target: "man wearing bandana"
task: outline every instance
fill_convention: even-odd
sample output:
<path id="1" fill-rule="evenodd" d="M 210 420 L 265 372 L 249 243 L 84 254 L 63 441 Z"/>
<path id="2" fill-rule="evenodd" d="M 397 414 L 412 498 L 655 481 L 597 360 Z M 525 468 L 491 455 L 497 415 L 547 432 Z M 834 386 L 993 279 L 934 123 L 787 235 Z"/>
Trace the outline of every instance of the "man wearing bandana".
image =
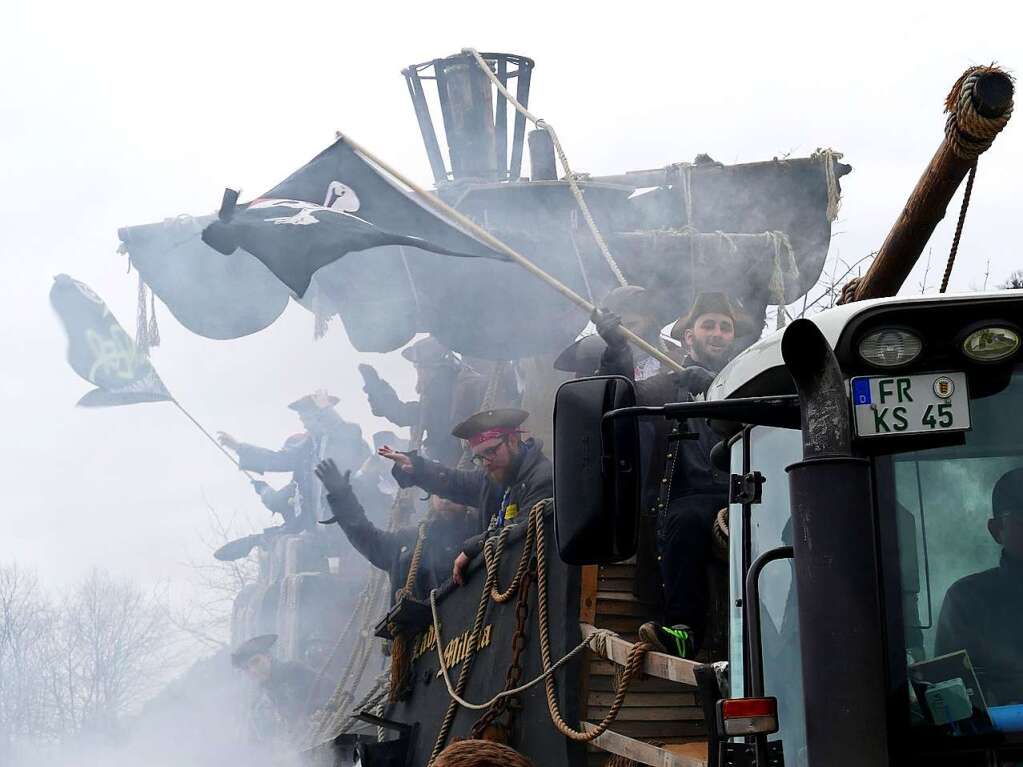
<path id="1" fill-rule="evenodd" d="M 530 414 L 520 409 L 495 409 L 477 413 L 459 424 L 451 431 L 454 436 L 467 441 L 473 457 L 474 468 L 467 470 L 454 469 L 423 458 L 415 451 L 408 453 L 398 452 L 387 446 L 381 447 L 378 454 L 396 463 L 391 472 L 401 487 L 418 486 L 429 493 L 478 509 L 478 535 L 468 541 L 454 562 L 452 579 L 461 586 L 465 567 L 482 549 L 486 531 L 491 527 L 499 528 L 525 519 L 533 505 L 553 495 L 553 466 L 542 450 L 542 443 L 532 438 L 523 438 L 522 425 Z"/>

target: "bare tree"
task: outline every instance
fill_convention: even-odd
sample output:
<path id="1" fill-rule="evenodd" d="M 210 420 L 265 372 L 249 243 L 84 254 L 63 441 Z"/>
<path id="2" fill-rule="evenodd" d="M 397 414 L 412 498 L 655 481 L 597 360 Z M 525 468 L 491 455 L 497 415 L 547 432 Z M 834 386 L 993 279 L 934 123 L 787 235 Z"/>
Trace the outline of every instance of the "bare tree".
<path id="1" fill-rule="evenodd" d="M 254 526 L 248 518 L 235 514 L 227 520 L 207 501 L 208 524 L 206 533 L 199 536 L 204 553 L 198 558 L 191 558 L 186 562 L 193 572 L 193 590 L 195 594 L 184 607 L 169 612 L 169 620 L 178 629 L 206 648 L 217 649 L 230 643 L 232 615 L 235 599 L 248 585 L 255 583 L 258 577 L 259 567 L 255 551 L 247 557 L 233 561 L 225 562 L 214 559 L 209 553 L 226 543 L 252 530 Z"/>
<path id="2" fill-rule="evenodd" d="M 1005 289 L 1023 289 L 1023 270 L 1016 270 L 1011 272 L 1007 279 L 999 285 L 1000 288 Z"/>
<path id="3" fill-rule="evenodd" d="M 35 574 L 13 565 L 2 565 L 0 569 L 0 764 L 12 764 L 20 745 L 47 737 L 50 733 L 50 707 L 45 680 L 46 657 L 44 651 L 54 623 L 54 614 L 41 591 Z"/>

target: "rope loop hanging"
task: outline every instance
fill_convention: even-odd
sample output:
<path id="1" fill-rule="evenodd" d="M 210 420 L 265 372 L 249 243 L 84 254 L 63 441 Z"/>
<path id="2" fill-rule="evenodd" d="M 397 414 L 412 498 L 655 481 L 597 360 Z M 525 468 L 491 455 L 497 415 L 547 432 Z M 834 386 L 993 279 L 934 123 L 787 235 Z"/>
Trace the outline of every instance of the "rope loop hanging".
<path id="1" fill-rule="evenodd" d="M 571 169 L 568 158 L 554 129 L 548 122 L 532 114 L 508 91 L 475 48 L 464 48 L 463 53 L 472 56 L 478 66 L 507 101 L 521 114 L 539 129 L 545 131 L 550 137 L 556 153 L 563 169 L 565 179 L 589 229 L 604 259 L 615 278 L 622 287 L 629 284 L 609 249 L 594 220 L 577 181 L 577 176 Z"/>

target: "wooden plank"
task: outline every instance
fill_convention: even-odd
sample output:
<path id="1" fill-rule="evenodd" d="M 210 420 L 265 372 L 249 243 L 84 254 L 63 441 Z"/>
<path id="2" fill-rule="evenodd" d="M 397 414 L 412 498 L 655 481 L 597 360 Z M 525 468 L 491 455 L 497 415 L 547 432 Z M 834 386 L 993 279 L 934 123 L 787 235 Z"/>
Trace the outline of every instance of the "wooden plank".
<path id="1" fill-rule="evenodd" d="M 600 576 L 603 578 L 618 578 L 627 579 L 631 581 L 634 577 L 635 573 L 635 565 L 618 565 L 610 565 L 600 567 Z"/>
<path id="2" fill-rule="evenodd" d="M 627 591 L 632 588 L 633 581 L 632 578 L 606 577 L 602 575 L 599 579 L 598 586 L 601 591 Z"/>
<path id="3" fill-rule="evenodd" d="M 616 724 L 621 721 L 679 722 L 703 721 L 702 707 L 663 707 L 623 706 L 615 720 Z M 601 721 L 608 714 L 609 708 L 605 706 L 596 706 L 590 705 L 587 709 L 587 718 L 596 721 Z"/>
<path id="4" fill-rule="evenodd" d="M 655 721 L 651 722 L 631 721 L 620 721 L 616 720 L 613 726 L 616 732 L 631 737 L 643 739 L 655 739 L 659 740 L 669 737 L 690 737 L 701 736 L 707 733 L 703 721 Z"/>
<path id="5" fill-rule="evenodd" d="M 584 566 L 581 571 L 580 602 L 580 621 L 584 623 L 592 623 L 596 615 L 596 597 L 598 590 L 598 568 L 594 566 Z"/>
<path id="6" fill-rule="evenodd" d="M 653 677 L 649 677 L 642 679 L 634 679 L 629 689 L 635 693 L 672 693 L 680 689 L 677 683 Z M 614 678 L 610 674 L 605 675 L 591 675 L 589 682 L 591 694 L 611 692 L 615 690 Z"/>
<path id="7" fill-rule="evenodd" d="M 598 621 L 605 616 L 622 616 L 633 617 L 645 621 L 650 619 L 653 611 L 650 607 L 641 603 L 632 603 L 624 601 L 606 601 L 603 596 L 598 594 L 597 605 L 597 611 Z"/>
<path id="8" fill-rule="evenodd" d="M 648 652 L 644 659 L 642 670 L 645 674 L 696 687 L 695 670 L 699 663 L 656 652 Z M 606 643 L 607 657 L 618 665 L 625 665 L 629 653 L 633 644 L 617 637 L 610 637 Z M 595 630 L 592 625 L 582 624 L 581 629 L 583 636 L 587 637 Z"/>
<path id="9" fill-rule="evenodd" d="M 668 707 L 695 706 L 699 703 L 696 694 L 689 692 L 672 693 L 630 692 L 626 694 L 624 706 Z M 610 706 L 615 696 L 612 692 L 595 692 L 590 693 L 588 700 L 590 706 Z"/>
<path id="10" fill-rule="evenodd" d="M 692 753 L 677 753 L 642 742 L 613 731 L 606 731 L 594 740 L 593 744 L 606 751 L 654 767 L 707 767 L 706 746 L 702 757 Z M 595 728 L 591 723 L 583 722 L 582 729 L 589 731 Z"/>
<path id="11" fill-rule="evenodd" d="M 635 635 L 642 621 L 634 616 L 598 615 L 597 624 L 602 628 L 606 628 L 619 634 L 631 634 Z"/>

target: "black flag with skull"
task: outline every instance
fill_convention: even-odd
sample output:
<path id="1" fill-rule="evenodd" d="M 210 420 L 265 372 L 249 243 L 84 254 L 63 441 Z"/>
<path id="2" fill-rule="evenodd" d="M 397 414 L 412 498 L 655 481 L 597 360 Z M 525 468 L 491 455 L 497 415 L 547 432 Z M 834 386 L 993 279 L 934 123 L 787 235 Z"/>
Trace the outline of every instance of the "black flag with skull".
<path id="1" fill-rule="evenodd" d="M 204 229 L 202 239 L 209 245 L 227 256 L 240 247 L 260 260 L 299 297 L 305 293 L 315 271 L 351 252 L 386 245 L 404 245 L 446 255 L 504 260 L 506 258 L 424 207 L 390 181 L 341 138 L 330 147 L 270 191 L 247 204 L 234 207 L 237 194 L 228 189 L 218 219 Z"/>

